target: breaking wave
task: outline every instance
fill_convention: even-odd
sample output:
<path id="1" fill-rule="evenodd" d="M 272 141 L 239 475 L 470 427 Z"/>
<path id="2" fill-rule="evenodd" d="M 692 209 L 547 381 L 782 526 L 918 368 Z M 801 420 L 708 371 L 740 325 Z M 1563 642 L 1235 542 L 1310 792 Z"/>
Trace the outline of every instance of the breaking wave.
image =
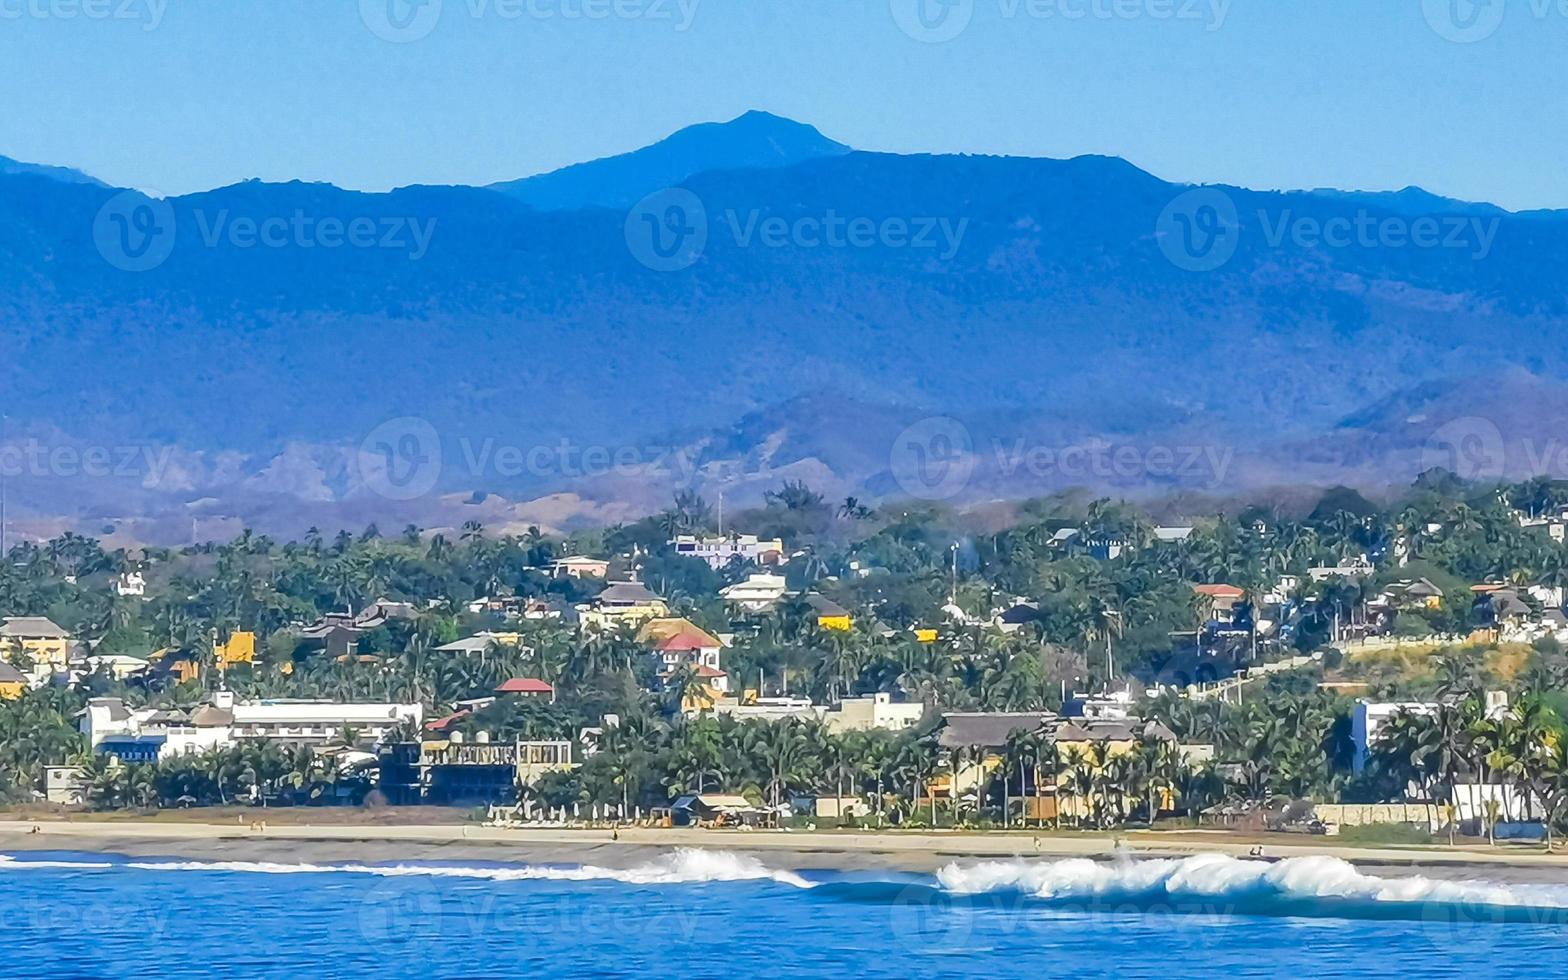
<path id="1" fill-rule="evenodd" d="M 639 885 L 656 885 L 767 880 L 804 889 L 814 885 L 794 872 L 771 869 L 755 859 L 727 852 L 680 848 L 655 861 L 628 868 L 610 868 L 587 865 L 575 866 L 526 865 L 462 866 L 435 864 L 323 864 L 253 861 L 133 860 L 118 862 L 39 860 L 20 860 L 0 854 L 0 871 L 40 868 L 71 868 L 85 870 L 107 870 L 120 867 L 156 872 L 227 872 L 273 874 L 359 874 L 386 877 L 425 877 L 517 881 L 533 880 L 578 881 L 607 880 Z"/>
<path id="2" fill-rule="evenodd" d="M 1568 910 L 1568 885 L 1521 884 L 1433 879 L 1419 876 L 1381 877 L 1362 872 L 1342 859 L 1326 856 L 1299 857 L 1270 862 L 1207 854 L 1178 859 L 1125 860 L 1108 863 L 1079 858 L 1054 861 L 1004 861 L 946 865 L 936 876 L 941 888 L 952 896 L 1013 895 L 1057 906 L 1132 911 L 1154 909 L 1219 913 L 1337 916 L 1390 918 L 1443 917 L 1445 910 L 1500 909 L 1499 920 L 1510 919 L 1507 910 Z M 1568 922 L 1568 915 L 1551 914 L 1552 921 Z"/>

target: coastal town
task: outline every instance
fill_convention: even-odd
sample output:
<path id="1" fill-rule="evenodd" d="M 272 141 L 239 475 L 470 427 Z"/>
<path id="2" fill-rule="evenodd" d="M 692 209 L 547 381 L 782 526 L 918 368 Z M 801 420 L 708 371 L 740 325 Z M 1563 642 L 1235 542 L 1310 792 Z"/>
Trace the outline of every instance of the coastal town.
<path id="1" fill-rule="evenodd" d="M 1335 836 L 1372 842 L 1550 846 L 1568 818 L 1568 540 L 1568 484 L 1544 481 L 1484 488 L 1433 470 L 1396 500 L 1378 503 L 1340 487 L 1301 504 L 1194 514 L 1066 493 L 990 513 L 926 505 L 831 502 L 801 483 L 785 483 L 760 506 L 722 517 L 694 494 L 639 522 L 568 534 L 462 529 L 342 532 L 281 542 L 247 531 L 228 541 L 184 548 L 114 547 L 74 534 L 12 546 L 0 574 L 0 792 L 9 811 L 36 820 L 94 811 L 447 807 L 499 827 L 1028 829 L 1066 833 L 1135 827 Z"/>

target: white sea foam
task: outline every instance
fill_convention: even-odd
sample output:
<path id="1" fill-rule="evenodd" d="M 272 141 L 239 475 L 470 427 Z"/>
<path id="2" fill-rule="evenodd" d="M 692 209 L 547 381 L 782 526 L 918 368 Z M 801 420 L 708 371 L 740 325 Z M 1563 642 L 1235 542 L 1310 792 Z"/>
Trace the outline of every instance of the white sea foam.
<path id="1" fill-rule="evenodd" d="M 1386 903 L 1432 903 L 1541 908 L 1568 908 L 1568 885 L 1508 885 L 1478 881 L 1448 881 L 1417 876 L 1384 878 L 1363 873 L 1344 860 L 1327 856 L 1296 857 L 1274 862 L 1239 859 L 1224 855 L 1206 854 L 1178 859 L 1125 860 L 1108 864 L 1083 858 L 1041 862 L 1020 860 L 947 865 L 936 875 L 941 886 L 952 893 L 970 895 L 999 891 L 1021 892 L 1048 900 L 1077 900 L 1149 898 L 1197 900 L 1263 898 L 1294 900 L 1341 900 Z"/>
<path id="2" fill-rule="evenodd" d="M 496 866 L 492 867 L 410 864 L 389 865 L 288 863 L 260 861 L 129 861 L 119 865 L 102 862 L 28 861 L 0 855 L 0 870 L 52 867 L 59 868 L 108 869 L 119 866 L 154 872 L 230 872 L 272 874 L 320 874 L 343 873 L 395 877 L 439 877 L 508 881 L 541 880 L 576 881 L 611 880 L 630 884 L 651 885 L 758 880 L 770 880 L 800 888 L 809 888 L 812 884 L 793 872 L 770 869 L 757 860 L 728 852 L 681 848 L 653 862 L 624 869 L 589 866 Z"/>
<path id="3" fill-rule="evenodd" d="M 47 860 L 32 860 L 20 861 L 11 856 L 5 855 L 0 855 L 0 871 L 11 870 L 46 869 L 64 869 L 68 868 L 83 869 L 108 869 L 114 866 L 108 862 L 67 861 Z"/>

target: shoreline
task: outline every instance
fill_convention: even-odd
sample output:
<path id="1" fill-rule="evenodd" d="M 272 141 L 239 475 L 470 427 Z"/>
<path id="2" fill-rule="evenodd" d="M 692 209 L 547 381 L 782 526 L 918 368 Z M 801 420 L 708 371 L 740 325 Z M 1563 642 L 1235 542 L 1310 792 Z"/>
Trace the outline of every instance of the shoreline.
<path id="1" fill-rule="evenodd" d="M 316 863 L 476 860 L 511 863 L 592 864 L 614 868 L 646 863 L 680 847 L 727 851 L 755 858 L 779 869 L 837 871 L 886 870 L 931 873 L 946 865 L 988 860 L 1088 858 L 1095 860 L 1177 858 L 1206 854 L 1272 860 L 1316 855 L 1337 858 L 1374 873 L 1568 883 L 1568 855 L 1511 847 L 1489 849 L 1437 846 L 1405 847 L 1336 845 L 1323 838 L 1241 838 L 1224 832 L 1136 831 L 1113 836 L 1012 832 L 886 831 L 872 833 L 805 831 L 730 831 L 648 828 L 601 829 L 501 828 L 466 824 L 276 825 L 149 821 L 78 821 L 42 820 L 0 820 L 0 852 L 73 851 L 187 859 Z"/>

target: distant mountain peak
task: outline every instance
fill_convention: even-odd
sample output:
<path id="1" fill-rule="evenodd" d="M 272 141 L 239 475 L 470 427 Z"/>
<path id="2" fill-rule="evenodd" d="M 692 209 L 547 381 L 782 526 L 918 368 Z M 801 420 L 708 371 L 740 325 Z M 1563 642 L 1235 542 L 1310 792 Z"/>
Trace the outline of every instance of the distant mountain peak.
<path id="1" fill-rule="evenodd" d="M 1509 213 L 1504 209 L 1487 202 L 1471 202 L 1442 196 L 1415 185 L 1408 185 L 1397 191 L 1342 190 L 1331 188 L 1318 188 L 1310 192 L 1316 196 L 1332 198 L 1380 208 L 1398 214 L 1410 217 L 1446 214 L 1488 216 L 1500 216 Z"/>
<path id="2" fill-rule="evenodd" d="M 81 184 L 99 187 L 109 187 L 105 183 L 79 170 L 61 166 L 30 163 L 0 155 L 0 174 L 9 175 L 27 175 L 43 177 L 66 183 Z"/>
<path id="3" fill-rule="evenodd" d="M 826 137 L 813 126 L 760 110 L 751 110 L 729 121 L 699 123 L 679 130 L 662 140 L 631 152 L 573 165 L 546 174 L 489 185 L 490 189 L 505 193 L 538 210 L 569 210 L 587 207 L 625 208 L 651 192 L 680 183 L 698 173 L 720 170 L 781 168 L 824 157 L 838 156 L 851 152 L 851 148 Z"/>

